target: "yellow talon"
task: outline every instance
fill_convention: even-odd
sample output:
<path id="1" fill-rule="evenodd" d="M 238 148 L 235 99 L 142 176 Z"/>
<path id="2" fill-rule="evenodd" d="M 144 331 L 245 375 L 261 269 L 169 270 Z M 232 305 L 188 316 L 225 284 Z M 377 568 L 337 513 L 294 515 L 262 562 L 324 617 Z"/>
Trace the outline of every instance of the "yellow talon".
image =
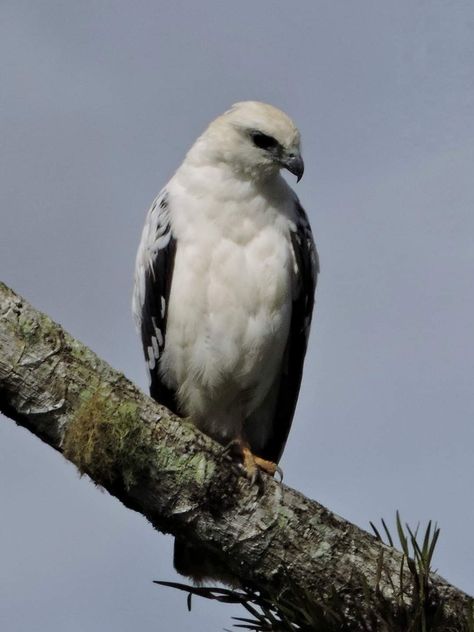
<path id="1" fill-rule="evenodd" d="M 257 480 L 260 470 L 273 477 L 277 472 L 280 476 L 281 481 L 283 477 L 283 473 L 277 464 L 273 462 L 253 454 L 248 444 L 243 440 L 239 439 L 235 439 L 228 444 L 224 450 L 225 455 L 226 454 L 234 452 L 242 461 L 242 466 L 248 479 L 249 479 L 252 484 Z"/>

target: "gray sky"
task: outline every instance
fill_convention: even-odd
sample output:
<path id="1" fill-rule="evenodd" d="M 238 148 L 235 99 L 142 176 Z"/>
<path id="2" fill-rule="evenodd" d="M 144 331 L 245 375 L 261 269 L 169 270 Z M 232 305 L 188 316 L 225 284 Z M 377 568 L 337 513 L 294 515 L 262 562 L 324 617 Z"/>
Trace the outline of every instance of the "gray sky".
<path id="1" fill-rule="evenodd" d="M 0 271 L 5 281 L 145 389 L 144 365 L 130 315 L 131 282 L 134 257 L 146 209 L 206 123 L 235 101 L 257 98 L 278 105 L 293 117 L 302 131 L 306 173 L 296 190 L 311 218 L 322 262 L 316 314 L 298 411 L 282 463 L 286 482 L 364 528 L 382 516 L 392 525 L 397 507 L 409 522 L 437 520 L 443 529 L 435 564 L 447 580 L 474 593 L 473 501 L 474 242 L 474 6 L 470 0 L 246 1 L 94 1 L 70 2 L 3 0 L 0 4 Z M 152 579 L 175 579 L 171 561 L 171 539 L 154 532 L 147 522 L 83 479 L 59 455 L 4 418 L 0 426 L 0 628 L 9 632 L 116 632 L 196 629 L 205 632 L 229 627 L 229 608 L 196 600 L 192 616 L 186 612 L 185 596 L 152 586 Z"/>

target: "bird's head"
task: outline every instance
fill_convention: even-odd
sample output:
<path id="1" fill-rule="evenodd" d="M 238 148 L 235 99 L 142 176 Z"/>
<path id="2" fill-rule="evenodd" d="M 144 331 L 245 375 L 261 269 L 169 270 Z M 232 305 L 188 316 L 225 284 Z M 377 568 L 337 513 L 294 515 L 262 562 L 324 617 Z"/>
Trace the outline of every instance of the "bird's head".
<path id="1" fill-rule="evenodd" d="M 289 117 L 282 111 L 268 104 L 254 101 L 236 103 L 227 111 L 212 122 L 204 133 L 198 140 L 195 147 L 199 154 L 215 164 L 224 163 L 235 171 L 256 179 L 265 178 L 276 173 L 283 167 L 296 176 L 299 182 L 303 174 L 304 164 L 301 155 L 299 131 Z"/>

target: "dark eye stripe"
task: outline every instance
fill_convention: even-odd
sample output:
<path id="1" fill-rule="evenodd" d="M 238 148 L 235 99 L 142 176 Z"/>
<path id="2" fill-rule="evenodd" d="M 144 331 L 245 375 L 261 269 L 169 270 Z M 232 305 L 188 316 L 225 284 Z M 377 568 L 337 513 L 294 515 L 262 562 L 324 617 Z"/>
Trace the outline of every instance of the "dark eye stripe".
<path id="1" fill-rule="evenodd" d="M 275 148 L 278 146 L 278 141 L 272 137 L 257 131 L 255 131 L 250 134 L 254 145 L 262 149 L 267 150 Z"/>

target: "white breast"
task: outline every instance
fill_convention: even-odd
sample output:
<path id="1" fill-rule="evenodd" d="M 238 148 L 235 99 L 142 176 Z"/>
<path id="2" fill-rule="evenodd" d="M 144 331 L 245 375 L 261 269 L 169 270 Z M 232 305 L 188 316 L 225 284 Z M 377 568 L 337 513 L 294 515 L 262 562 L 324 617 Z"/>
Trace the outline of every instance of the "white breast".
<path id="1" fill-rule="evenodd" d="M 289 235 L 290 217 L 278 198 L 279 205 L 270 203 L 266 197 L 256 194 L 254 188 L 236 182 L 237 191 L 225 183 L 226 199 L 215 190 L 212 196 L 190 194 L 176 178 L 169 187 L 172 227 L 178 242 L 169 305 L 165 348 L 160 365 L 161 373 L 170 386 L 178 389 L 178 398 L 183 409 L 197 421 L 212 418 L 213 424 L 238 425 L 261 403 L 279 371 L 290 325 L 293 272 L 292 250 Z M 205 428 L 212 434 L 216 434 L 216 428 Z"/>

